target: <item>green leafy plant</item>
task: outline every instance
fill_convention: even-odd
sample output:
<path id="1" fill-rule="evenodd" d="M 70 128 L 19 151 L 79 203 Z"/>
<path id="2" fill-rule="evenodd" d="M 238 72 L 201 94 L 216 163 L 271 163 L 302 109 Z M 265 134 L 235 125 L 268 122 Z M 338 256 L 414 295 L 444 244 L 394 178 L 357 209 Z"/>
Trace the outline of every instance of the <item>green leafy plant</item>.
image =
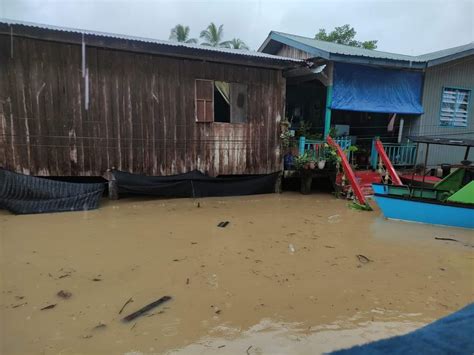
<path id="1" fill-rule="evenodd" d="M 298 137 L 308 137 L 310 133 L 311 127 L 311 123 L 301 120 L 300 123 L 299 127 L 296 132 Z"/>
<path id="2" fill-rule="evenodd" d="M 337 153 L 337 150 L 328 144 L 326 142 L 324 145 L 325 153 L 325 155 L 326 161 L 333 164 L 340 163 L 341 159 Z"/>
<path id="3" fill-rule="evenodd" d="M 282 147 L 285 149 L 289 148 L 291 143 L 291 134 L 289 130 L 285 130 L 287 131 L 282 132 L 280 136 L 280 138 L 282 143 Z"/>
<path id="4" fill-rule="evenodd" d="M 371 206 L 368 203 L 364 205 L 354 201 L 348 204 L 348 206 L 352 209 L 364 211 L 371 211 L 373 210 Z"/>
<path id="5" fill-rule="evenodd" d="M 336 138 L 337 136 L 337 131 L 335 127 L 333 127 L 335 126 L 331 127 L 328 133 L 331 138 Z"/>
<path id="6" fill-rule="evenodd" d="M 355 29 L 348 24 L 345 25 L 337 27 L 333 30 L 327 33 L 326 29 L 319 29 L 318 34 L 317 32 L 314 39 L 325 41 L 357 47 L 368 49 L 372 49 L 372 50 L 377 48 L 377 40 L 372 40 L 362 41 L 354 40 L 357 33 Z"/>
<path id="7" fill-rule="evenodd" d="M 306 167 L 312 160 L 309 155 L 305 152 L 304 154 L 297 156 L 294 158 L 293 163 L 296 170 L 302 170 L 306 168 Z"/>

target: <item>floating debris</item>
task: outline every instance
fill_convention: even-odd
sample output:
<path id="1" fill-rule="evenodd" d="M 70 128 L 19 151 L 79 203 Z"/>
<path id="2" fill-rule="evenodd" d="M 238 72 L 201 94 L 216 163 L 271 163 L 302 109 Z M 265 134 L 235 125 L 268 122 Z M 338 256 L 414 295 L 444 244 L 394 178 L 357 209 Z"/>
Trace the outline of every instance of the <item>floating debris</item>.
<path id="1" fill-rule="evenodd" d="M 121 314 L 125 308 L 128 304 L 133 302 L 133 298 L 129 298 L 124 304 L 118 313 L 119 314 Z"/>
<path id="2" fill-rule="evenodd" d="M 53 304 L 46 306 L 40 309 L 41 310 L 46 310 L 50 309 L 55 308 L 57 304 Z"/>
<path id="3" fill-rule="evenodd" d="M 99 322 L 99 324 L 92 328 L 92 330 L 96 330 L 105 328 L 107 326 L 106 324 L 101 322 L 100 324 Z"/>
<path id="4" fill-rule="evenodd" d="M 294 248 L 293 244 L 289 244 L 289 250 L 291 254 L 292 252 L 292 255 L 295 251 L 295 246 Z"/>
<path id="5" fill-rule="evenodd" d="M 341 216 L 338 214 L 334 214 L 336 215 L 332 215 L 328 217 L 328 222 L 332 224 L 341 222 Z"/>
<path id="6" fill-rule="evenodd" d="M 433 239 L 437 240 L 448 241 L 460 242 L 461 241 L 452 238 L 440 237 L 436 237 Z"/>
<path id="7" fill-rule="evenodd" d="M 57 294 L 58 297 L 65 299 L 69 299 L 72 295 L 72 293 L 68 291 L 62 290 L 60 290 Z"/>
<path id="8" fill-rule="evenodd" d="M 224 228 L 231 222 L 227 221 L 222 221 L 224 222 L 220 222 L 217 226 L 223 228 Z"/>
<path id="9" fill-rule="evenodd" d="M 364 264 L 371 262 L 373 260 L 371 260 L 367 257 L 361 254 L 360 254 L 356 255 L 356 256 L 359 261 L 360 262 Z"/>
<path id="10" fill-rule="evenodd" d="M 168 296 L 164 296 L 159 299 L 143 307 L 137 311 L 129 315 L 122 319 L 125 322 L 129 322 L 142 315 L 148 311 L 172 299 L 172 297 Z"/>

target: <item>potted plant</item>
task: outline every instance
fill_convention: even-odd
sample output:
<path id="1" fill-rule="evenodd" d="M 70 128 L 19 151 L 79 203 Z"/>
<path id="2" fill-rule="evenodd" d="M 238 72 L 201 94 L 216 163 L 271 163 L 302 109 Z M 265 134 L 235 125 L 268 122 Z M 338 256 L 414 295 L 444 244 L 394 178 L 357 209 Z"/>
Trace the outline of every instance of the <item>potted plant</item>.
<path id="1" fill-rule="evenodd" d="M 326 160 L 322 158 L 320 158 L 317 163 L 318 169 L 322 170 L 323 169 L 324 169 L 326 164 Z"/>
<path id="2" fill-rule="evenodd" d="M 293 161 L 295 169 L 298 170 L 307 170 L 309 169 L 311 160 L 307 153 L 306 152 L 303 154 L 295 157 Z"/>

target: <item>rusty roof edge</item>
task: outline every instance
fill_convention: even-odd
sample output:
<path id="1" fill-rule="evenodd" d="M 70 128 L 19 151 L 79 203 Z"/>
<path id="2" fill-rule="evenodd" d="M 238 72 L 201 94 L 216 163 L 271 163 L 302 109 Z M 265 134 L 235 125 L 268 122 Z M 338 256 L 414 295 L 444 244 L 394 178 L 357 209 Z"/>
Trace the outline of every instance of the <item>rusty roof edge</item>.
<path id="1" fill-rule="evenodd" d="M 121 41 L 125 43 L 134 42 L 146 44 L 161 47 L 168 47 L 166 55 L 172 55 L 173 48 L 178 53 L 182 54 L 186 52 L 188 57 L 199 58 L 201 53 L 206 60 L 210 60 L 209 56 L 213 54 L 223 56 L 228 58 L 232 57 L 237 59 L 258 61 L 263 64 L 270 63 L 283 68 L 291 66 L 306 65 L 303 60 L 269 54 L 253 51 L 216 47 L 205 46 L 194 44 L 190 44 L 179 42 L 174 42 L 142 37 L 79 29 L 61 27 L 52 25 L 48 25 L 0 18 L 0 33 L 7 34 L 16 26 L 28 29 L 50 31 L 54 33 L 77 34 L 89 37 L 98 37 L 106 39 Z M 1 31 L 2 24 L 10 27 L 10 31 Z M 30 37 L 41 38 L 39 35 L 30 34 Z M 13 35 L 24 35 L 24 33 L 17 33 L 13 30 Z M 125 46 L 119 49 L 127 50 Z M 68 42 L 66 39 L 61 42 Z M 102 46 L 107 47 L 103 42 Z M 219 61 L 217 57 L 215 60 Z"/>

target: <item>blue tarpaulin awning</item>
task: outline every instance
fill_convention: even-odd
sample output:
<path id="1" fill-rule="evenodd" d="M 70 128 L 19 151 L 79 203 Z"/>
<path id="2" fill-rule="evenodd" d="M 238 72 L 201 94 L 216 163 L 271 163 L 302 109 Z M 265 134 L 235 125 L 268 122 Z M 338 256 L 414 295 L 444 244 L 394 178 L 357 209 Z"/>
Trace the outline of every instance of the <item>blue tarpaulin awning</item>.
<path id="1" fill-rule="evenodd" d="M 361 65 L 342 63 L 334 63 L 333 88 L 333 94 L 331 108 L 344 110 L 368 112 L 409 114 L 423 114 L 423 108 L 421 104 L 422 82 L 422 73 L 390 69 L 369 67 Z"/>

